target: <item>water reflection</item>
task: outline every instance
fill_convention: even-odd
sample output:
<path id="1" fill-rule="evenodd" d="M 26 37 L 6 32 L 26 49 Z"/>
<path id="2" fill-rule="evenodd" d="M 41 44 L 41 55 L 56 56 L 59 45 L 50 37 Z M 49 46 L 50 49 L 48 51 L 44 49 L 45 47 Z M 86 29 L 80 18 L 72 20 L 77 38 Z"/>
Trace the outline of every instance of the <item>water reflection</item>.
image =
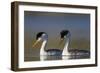
<path id="1" fill-rule="evenodd" d="M 62 60 L 75 59 L 83 59 L 90 58 L 90 56 L 88 55 L 73 55 L 61 56 L 54 56 L 51 55 L 47 56 L 40 56 L 40 60 Z"/>
<path id="2" fill-rule="evenodd" d="M 90 58 L 90 55 L 73 55 L 61 56 L 57 56 L 49 55 L 47 56 L 39 56 L 27 57 L 26 56 L 25 61 L 41 61 L 54 60 L 64 60 L 77 59 L 85 59 Z"/>

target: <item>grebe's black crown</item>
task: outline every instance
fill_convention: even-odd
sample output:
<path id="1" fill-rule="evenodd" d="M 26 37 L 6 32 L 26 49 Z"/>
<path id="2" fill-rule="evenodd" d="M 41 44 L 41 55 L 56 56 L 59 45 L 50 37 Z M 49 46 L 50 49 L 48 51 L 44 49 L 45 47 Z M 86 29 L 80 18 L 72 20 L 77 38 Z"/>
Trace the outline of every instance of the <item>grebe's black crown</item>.
<path id="1" fill-rule="evenodd" d="M 69 34 L 70 32 L 67 30 L 63 30 L 60 32 L 61 38 L 64 38 L 64 36 Z"/>
<path id="2" fill-rule="evenodd" d="M 44 32 L 39 32 L 38 34 L 37 32 L 36 40 L 44 34 L 47 34 Z"/>

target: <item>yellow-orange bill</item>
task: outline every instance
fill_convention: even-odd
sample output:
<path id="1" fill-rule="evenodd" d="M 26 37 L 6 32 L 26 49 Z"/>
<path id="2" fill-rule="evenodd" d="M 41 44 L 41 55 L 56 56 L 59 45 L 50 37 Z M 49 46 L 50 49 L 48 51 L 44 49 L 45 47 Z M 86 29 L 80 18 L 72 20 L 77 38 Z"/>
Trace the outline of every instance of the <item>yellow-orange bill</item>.
<path id="1" fill-rule="evenodd" d="M 32 47 L 34 48 L 39 42 L 40 41 L 36 41 L 33 45 Z"/>

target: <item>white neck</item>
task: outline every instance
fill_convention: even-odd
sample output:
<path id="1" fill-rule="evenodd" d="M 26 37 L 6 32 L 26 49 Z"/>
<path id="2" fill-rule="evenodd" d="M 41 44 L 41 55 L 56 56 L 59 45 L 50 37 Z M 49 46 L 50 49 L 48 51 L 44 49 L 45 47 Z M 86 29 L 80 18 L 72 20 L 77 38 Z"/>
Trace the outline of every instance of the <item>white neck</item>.
<path id="1" fill-rule="evenodd" d="M 68 38 L 64 40 L 66 40 L 66 41 L 62 54 L 63 55 L 69 55 L 68 47 L 69 45 L 70 38 Z"/>
<path id="2" fill-rule="evenodd" d="M 44 40 L 41 47 L 40 51 L 40 55 L 46 55 L 45 46 L 46 48 L 47 40 Z"/>

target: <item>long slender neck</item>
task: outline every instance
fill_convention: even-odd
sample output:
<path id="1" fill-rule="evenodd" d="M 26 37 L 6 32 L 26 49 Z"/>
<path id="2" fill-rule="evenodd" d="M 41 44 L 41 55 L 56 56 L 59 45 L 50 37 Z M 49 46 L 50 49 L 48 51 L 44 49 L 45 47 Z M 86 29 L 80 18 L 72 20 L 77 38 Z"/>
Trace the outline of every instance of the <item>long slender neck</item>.
<path id="1" fill-rule="evenodd" d="M 40 51 L 40 55 L 46 55 L 45 46 L 46 48 L 47 40 L 44 40 L 41 47 Z"/>
<path id="2" fill-rule="evenodd" d="M 66 38 L 65 41 L 66 42 L 63 50 L 62 55 L 69 55 L 69 51 L 68 51 L 70 38 Z"/>

